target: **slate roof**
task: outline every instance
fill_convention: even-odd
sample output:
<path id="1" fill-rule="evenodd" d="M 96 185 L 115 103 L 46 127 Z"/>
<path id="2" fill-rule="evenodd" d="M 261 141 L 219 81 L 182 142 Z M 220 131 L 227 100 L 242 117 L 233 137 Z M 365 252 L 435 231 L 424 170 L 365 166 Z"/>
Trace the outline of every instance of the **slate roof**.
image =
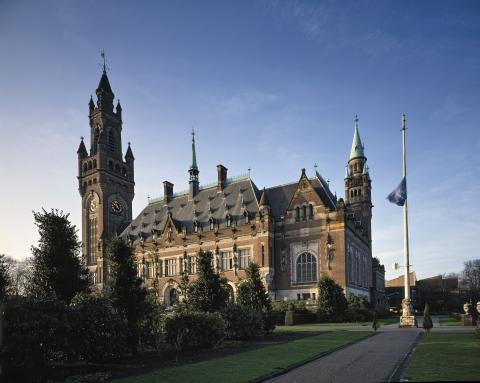
<path id="1" fill-rule="evenodd" d="M 213 218 L 220 229 L 227 227 L 227 213 L 231 216 L 232 222 L 236 220 L 241 225 L 244 218 L 244 212 L 248 213 L 250 218 L 255 218 L 259 212 L 259 203 L 262 193 L 248 176 L 233 179 L 229 179 L 223 191 L 217 192 L 216 185 L 201 188 L 193 200 L 189 200 L 188 193 L 175 194 L 166 205 L 163 198 L 151 199 L 149 203 L 123 232 L 120 236 L 126 239 L 130 239 L 136 243 L 142 236 L 147 242 L 154 232 L 162 234 L 170 212 L 175 224 L 180 231 L 184 226 L 189 234 L 194 232 L 194 221 L 200 226 L 204 232 L 208 232 L 210 228 L 209 219 Z M 298 186 L 298 181 L 289 184 L 277 186 L 265 189 L 266 197 L 271 207 L 271 213 L 277 219 L 284 215 L 293 196 Z M 328 188 L 328 184 L 317 172 L 314 178 L 309 179 L 313 187 L 327 207 L 332 210 L 336 210 L 336 199 Z"/>

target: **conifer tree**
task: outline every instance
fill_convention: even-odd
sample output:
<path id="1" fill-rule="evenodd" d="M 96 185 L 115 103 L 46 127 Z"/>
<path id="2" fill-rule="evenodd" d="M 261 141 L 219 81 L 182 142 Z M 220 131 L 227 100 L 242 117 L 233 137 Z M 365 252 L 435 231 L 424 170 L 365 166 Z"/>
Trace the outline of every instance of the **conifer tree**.
<path id="1" fill-rule="evenodd" d="M 424 310 L 423 323 L 423 327 L 426 331 L 428 334 L 429 332 L 433 326 L 433 322 L 430 315 L 429 311 L 429 307 L 428 302 L 425 306 Z"/>
<path id="2" fill-rule="evenodd" d="M 222 279 L 218 274 L 213 271 L 212 260 L 213 256 L 211 252 L 200 251 L 197 258 L 197 279 L 190 284 L 188 292 L 188 304 L 190 309 L 207 312 L 214 312 L 223 309 L 228 304 L 229 295 L 226 284 L 226 280 Z"/>
<path id="3" fill-rule="evenodd" d="M 106 293 L 115 308 L 126 322 L 128 327 L 127 344 L 132 353 L 136 354 L 139 338 L 139 324 L 144 314 L 146 303 L 147 291 L 142 285 L 142 279 L 137 276 L 136 265 L 135 263 L 133 249 L 129 246 L 120 238 L 114 236 L 107 246 L 107 256 L 110 268 L 110 273 L 107 280 Z"/>
<path id="4" fill-rule="evenodd" d="M 37 247 L 32 245 L 31 250 L 33 255 L 32 264 L 32 271 L 27 281 L 26 292 L 35 297 L 55 297 L 67 303 L 79 292 L 87 291 L 89 286 L 88 273 L 81 263 L 80 255 L 80 244 L 75 226 L 69 220 L 69 214 L 65 214 L 57 209 L 52 209 L 49 213 L 44 209 L 40 212 L 33 212 L 35 224 L 38 228 L 40 238 Z"/>
<path id="5" fill-rule="evenodd" d="M 347 302 L 342 287 L 336 283 L 333 279 L 326 275 L 322 275 L 318 283 L 318 293 L 319 315 L 321 319 L 339 321 L 343 320 L 344 313 L 347 306 Z"/>
<path id="6" fill-rule="evenodd" d="M 242 305 L 250 307 L 258 311 L 260 311 L 264 309 L 269 310 L 271 309 L 271 302 L 265 287 L 261 279 L 259 267 L 256 263 L 251 262 L 245 271 L 246 273 L 246 277 L 240 284 L 238 288 L 237 302 Z"/>

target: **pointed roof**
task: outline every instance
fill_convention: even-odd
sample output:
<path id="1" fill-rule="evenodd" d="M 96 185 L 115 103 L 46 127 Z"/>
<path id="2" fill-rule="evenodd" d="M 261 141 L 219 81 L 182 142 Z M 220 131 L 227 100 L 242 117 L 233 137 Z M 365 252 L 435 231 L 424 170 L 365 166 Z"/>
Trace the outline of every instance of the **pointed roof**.
<path id="1" fill-rule="evenodd" d="M 122 108 L 120 104 L 120 100 L 118 99 L 116 108 L 117 112 L 122 110 Z"/>
<path id="2" fill-rule="evenodd" d="M 269 206 L 270 204 L 265 188 L 263 190 L 259 204 L 259 206 Z"/>
<path id="3" fill-rule="evenodd" d="M 354 120 L 355 124 L 353 140 L 349 160 L 360 157 L 365 157 L 364 152 L 364 147 L 361 141 L 358 128 L 358 116 L 356 115 Z"/>
<path id="4" fill-rule="evenodd" d="M 83 137 L 81 137 L 81 142 L 78 148 L 77 153 L 83 157 L 84 156 L 86 157 L 88 155 L 83 139 Z"/>
<path id="5" fill-rule="evenodd" d="M 195 142 L 195 133 L 193 129 L 192 130 L 192 158 L 190 168 L 191 171 L 193 169 L 198 170 L 196 157 Z"/>
<path id="6" fill-rule="evenodd" d="M 113 95 L 113 92 L 109 82 L 107 74 L 105 69 L 104 69 L 98 86 L 96 91 L 98 92 L 102 92 L 108 93 Z"/>
<path id="7" fill-rule="evenodd" d="M 344 179 L 350 178 L 349 166 L 347 164 L 346 169 Z"/>
<path id="8" fill-rule="evenodd" d="M 89 106 L 90 109 L 94 109 L 95 107 L 94 101 L 93 100 L 92 95 L 90 95 Z"/>
<path id="9" fill-rule="evenodd" d="M 130 142 L 128 142 L 128 147 L 125 155 L 125 159 L 131 159 L 135 160 L 134 159 L 133 153 L 131 149 Z"/>

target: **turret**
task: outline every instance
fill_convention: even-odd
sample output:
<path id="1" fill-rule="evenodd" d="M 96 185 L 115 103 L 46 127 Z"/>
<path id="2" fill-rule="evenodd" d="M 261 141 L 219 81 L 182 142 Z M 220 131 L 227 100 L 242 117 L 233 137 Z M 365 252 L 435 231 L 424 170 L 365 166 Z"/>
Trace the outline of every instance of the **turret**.
<path id="1" fill-rule="evenodd" d="M 99 110 L 109 112 L 113 112 L 113 106 L 114 94 L 111 88 L 107 75 L 105 68 L 104 68 L 99 84 L 96 90 L 96 94 L 98 99 L 97 103 Z"/>
<path id="2" fill-rule="evenodd" d="M 270 212 L 270 202 L 267 195 L 266 190 L 264 187 L 259 203 L 259 208 L 263 215 L 268 215 Z"/>
<path id="3" fill-rule="evenodd" d="M 125 161 L 127 164 L 130 170 L 129 173 L 131 179 L 133 180 L 134 178 L 134 161 L 135 159 L 132 151 L 130 142 L 128 142 L 128 147 L 125 156 Z"/>

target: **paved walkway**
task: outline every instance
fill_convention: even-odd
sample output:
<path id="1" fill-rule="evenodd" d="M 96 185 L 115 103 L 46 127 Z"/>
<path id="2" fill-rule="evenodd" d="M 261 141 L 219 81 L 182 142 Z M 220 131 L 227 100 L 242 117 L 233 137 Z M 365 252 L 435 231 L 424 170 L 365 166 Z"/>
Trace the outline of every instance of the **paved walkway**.
<path id="1" fill-rule="evenodd" d="M 414 344 L 416 337 L 423 330 L 417 329 L 398 329 L 398 324 L 394 327 L 387 326 L 381 327 L 378 334 L 321 358 L 268 381 L 277 383 L 324 382 L 379 382 L 386 381 Z"/>

